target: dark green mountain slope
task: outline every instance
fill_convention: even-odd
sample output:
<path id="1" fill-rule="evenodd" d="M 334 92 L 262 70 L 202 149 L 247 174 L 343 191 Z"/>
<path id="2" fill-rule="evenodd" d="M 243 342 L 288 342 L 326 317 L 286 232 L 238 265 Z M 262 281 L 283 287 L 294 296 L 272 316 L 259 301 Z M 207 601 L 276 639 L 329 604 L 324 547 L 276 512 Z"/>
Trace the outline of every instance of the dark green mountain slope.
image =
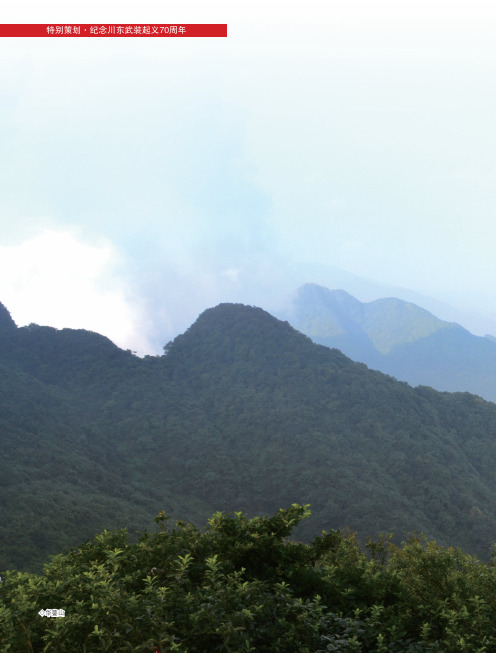
<path id="1" fill-rule="evenodd" d="M 413 304 L 394 298 L 386 298 L 367 303 L 360 302 L 343 290 L 330 290 L 314 284 L 307 284 L 298 289 L 292 299 L 291 306 L 280 317 L 287 320 L 296 328 L 312 338 L 314 342 L 339 349 L 349 357 L 413 385 L 428 385 L 443 391 L 469 391 L 496 402 L 496 341 L 490 337 L 479 337 L 472 334 L 458 324 L 442 321 L 427 311 Z"/>
<path id="2" fill-rule="evenodd" d="M 127 453 L 127 443 L 114 438 L 115 412 L 125 423 L 137 398 L 143 362 L 119 349 L 106 338 L 94 333 L 65 329 L 61 331 L 52 328 L 31 326 L 0 333 L 0 443 L 2 454 L 0 461 L 0 568 L 37 568 L 48 556 L 90 537 L 103 528 L 118 528 L 125 524 L 132 530 L 142 528 L 166 502 L 175 515 L 176 498 L 155 491 L 153 479 L 141 474 L 135 482 L 133 468 Z"/>
<path id="3" fill-rule="evenodd" d="M 9 454 L 5 475 L 10 484 L 0 490 L 0 566 L 30 566 L 44 555 L 79 541 L 91 531 L 116 525 L 146 526 L 160 509 L 199 522 L 214 510 L 243 510 L 250 514 L 273 511 L 295 502 L 312 505 L 312 516 L 297 534 L 306 539 L 324 529 L 350 527 L 365 536 L 392 530 L 400 537 L 415 530 L 485 556 L 496 539 L 496 492 L 493 481 L 496 458 L 496 406 L 471 395 L 439 393 L 427 388 L 414 388 L 355 363 L 336 350 L 316 345 L 309 339 L 257 307 L 224 304 L 204 312 L 190 328 L 166 347 L 166 356 L 137 359 L 96 334 L 34 326 L 0 335 L 1 390 L 0 433 L 2 449 Z"/>
<path id="4" fill-rule="evenodd" d="M 16 329 L 16 325 L 11 316 L 9 312 L 4 305 L 0 302 L 0 332 L 6 332 L 11 331 Z"/>
<path id="5" fill-rule="evenodd" d="M 337 351 L 313 345 L 286 324 L 277 321 L 259 309 L 226 305 L 205 312 L 187 333 L 176 340 L 166 361 L 180 378 L 188 377 L 194 369 L 197 375 L 190 382 L 205 432 L 191 431 L 185 452 L 195 477 L 203 477 L 202 492 L 210 500 L 220 502 L 229 509 L 266 510 L 295 501 L 311 501 L 314 511 L 312 529 L 347 524 L 364 532 L 424 530 L 432 536 L 469 546 L 469 541 L 480 547 L 485 536 L 490 541 L 496 534 L 490 472 L 495 453 L 496 408 L 472 396 L 440 394 L 426 388 L 413 388 L 353 363 Z M 217 478 L 205 470 L 217 467 Z"/>

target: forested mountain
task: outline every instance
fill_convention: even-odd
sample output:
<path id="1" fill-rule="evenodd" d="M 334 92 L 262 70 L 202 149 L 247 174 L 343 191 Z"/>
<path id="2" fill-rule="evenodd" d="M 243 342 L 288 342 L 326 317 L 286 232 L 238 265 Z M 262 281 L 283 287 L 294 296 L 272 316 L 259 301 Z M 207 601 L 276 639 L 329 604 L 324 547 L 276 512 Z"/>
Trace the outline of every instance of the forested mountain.
<path id="1" fill-rule="evenodd" d="M 18 328 L 0 312 L 0 429 L 2 449 L 0 484 L 0 567 L 36 568 L 50 554 L 77 543 L 104 528 L 145 528 L 160 509 L 200 524 L 215 510 L 268 513 L 293 503 L 311 504 L 312 516 L 295 533 L 305 540 L 325 529 L 350 527 L 363 536 L 393 530 L 399 538 L 415 530 L 487 557 L 496 536 L 496 491 L 493 480 L 496 463 L 496 406 L 472 395 L 440 393 L 425 387 L 414 388 L 353 362 L 338 351 L 315 344 L 307 337 L 259 308 L 223 303 L 204 312 L 186 332 L 167 345 L 164 356 L 139 359 L 95 333 L 35 326 Z"/>
<path id="2" fill-rule="evenodd" d="M 288 307 L 277 315 L 282 319 L 288 320 L 293 326 L 319 344 L 338 349 L 354 360 L 414 385 L 428 385 L 442 391 L 468 391 L 496 402 L 496 340 L 493 336 L 479 337 L 472 334 L 458 324 L 443 321 L 416 305 L 396 298 L 385 298 L 366 303 L 361 302 L 342 290 L 331 290 L 315 284 L 305 284 L 294 293 Z"/>

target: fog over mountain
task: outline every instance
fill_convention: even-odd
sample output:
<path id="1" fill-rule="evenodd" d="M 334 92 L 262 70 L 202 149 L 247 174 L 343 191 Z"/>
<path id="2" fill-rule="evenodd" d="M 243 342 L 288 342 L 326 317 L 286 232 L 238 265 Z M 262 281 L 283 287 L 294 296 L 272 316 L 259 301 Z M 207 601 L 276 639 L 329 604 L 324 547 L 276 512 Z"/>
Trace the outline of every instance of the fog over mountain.
<path id="1" fill-rule="evenodd" d="M 412 303 L 395 298 L 383 298 L 368 302 L 361 302 L 343 290 L 331 290 L 315 284 L 305 284 L 294 293 L 285 310 L 278 313 L 278 317 L 286 319 L 296 328 L 312 338 L 314 342 L 339 349 L 351 358 L 414 385 L 429 385 L 439 390 L 471 392 L 496 402 L 496 342 L 493 336 L 480 337 L 474 335 L 458 324 L 441 320 L 426 310 Z"/>
<path id="2" fill-rule="evenodd" d="M 145 353 L 160 353 L 163 344 L 185 330 L 202 310 L 222 302 L 241 302 L 273 310 L 286 294 L 307 281 L 345 290 L 363 302 L 391 295 L 418 304 L 442 319 L 458 322 L 475 334 L 496 333 L 494 243 L 496 239 L 493 130 L 496 96 L 488 80 L 494 77 L 496 46 L 492 31 L 494 7 L 489 3 L 450 4 L 448 21 L 445 0 L 412 3 L 359 1 L 313 2 L 310 21 L 302 21 L 300 5 L 286 5 L 282 22 L 279 8 L 256 3 L 241 5 L 218 0 L 212 4 L 192 0 L 172 8 L 168 19 L 228 23 L 228 38 L 146 39 L 3 39 L 0 43 L 0 121 L 5 133 L 5 147 L 0 148 L 0 260 L 1 296 L 17 323 L 92 329 L 107 336 L 122 347 Z M 111 24 L 138 9 L 105 1 L 70 4 L 71 20 L 90 22 L 102 11 Z M 28 6 L 39 14 L 39 4 L 27 0 L 5 5 L 4 23 L 24 23 Z M 155 0 L 140 8 L 139 20 L 156 21 L 164 7 Z"/>

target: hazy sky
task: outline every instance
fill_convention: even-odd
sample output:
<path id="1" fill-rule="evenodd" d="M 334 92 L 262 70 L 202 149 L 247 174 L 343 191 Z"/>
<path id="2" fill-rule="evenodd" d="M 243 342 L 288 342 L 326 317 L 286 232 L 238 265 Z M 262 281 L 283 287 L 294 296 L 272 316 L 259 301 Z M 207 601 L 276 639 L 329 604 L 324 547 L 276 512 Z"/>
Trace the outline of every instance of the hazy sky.
<path id="1" fill-rule="evenodd" d="M 351 291 L 363 300 L 395 294 L 404 288 L 453 305 L 474 333 L 496 332 L 496 37 L 496 4 L 478 1 L 324 0 L 301 2 L 164 1 L 18 2 L 2 8 L 3 23 L 228 23 L 228 39 L 1 39 L 0 49 L 0 298 L 19 325 L 30 323 L 87 328 L 105 334 L 124 347 L 152 353 L 185 328 L 206 308 L 222 301 L 239 301 L 269 307 L 306 280 Z M 366 286 L 353 276 L 375 282 Z"/>

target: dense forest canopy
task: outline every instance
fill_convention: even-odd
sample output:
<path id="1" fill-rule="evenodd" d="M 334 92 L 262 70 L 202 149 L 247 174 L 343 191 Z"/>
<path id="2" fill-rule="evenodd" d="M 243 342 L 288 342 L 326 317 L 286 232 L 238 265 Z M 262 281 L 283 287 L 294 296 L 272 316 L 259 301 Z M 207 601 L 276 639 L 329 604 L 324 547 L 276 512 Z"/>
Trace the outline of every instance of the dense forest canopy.
<path id="1" fill-rule="evenodd" d="M 201 525 L 213 511 L 244 511 L 248 516 L 273 512 L 292 503 L 312 504 L 312 517 L 296 528 L 295 537 L 307 542 L 322 530 L 351 528 L 362 538 L 394 531 L 397 543 L 409 533 L 421 532 L 445 545 L 456 545 L 487 560 L 496 537 L 496 493 L 493 477 L 496 461 L 496 406 L 468 393 L 439 393 L 427 387 L 414 388 L 350 360 L 339 351 L 316 344 L 290 326 L 258 308 L 236 304 L 222 304 L 204 312 L 186 332 L 167 345 L 164 356 L 139 358 L 118 348 L 102 336 L 90 332 L 33 325 L 19 328 L 3 318 L 0 330 L 0 429 L 4 454 L 0 463 L 0 569 L 39 570 L 50 554 L 56 554 L 105 529 L 128 527 L 131 533 L 146 527 L 160 510 Z"/>

